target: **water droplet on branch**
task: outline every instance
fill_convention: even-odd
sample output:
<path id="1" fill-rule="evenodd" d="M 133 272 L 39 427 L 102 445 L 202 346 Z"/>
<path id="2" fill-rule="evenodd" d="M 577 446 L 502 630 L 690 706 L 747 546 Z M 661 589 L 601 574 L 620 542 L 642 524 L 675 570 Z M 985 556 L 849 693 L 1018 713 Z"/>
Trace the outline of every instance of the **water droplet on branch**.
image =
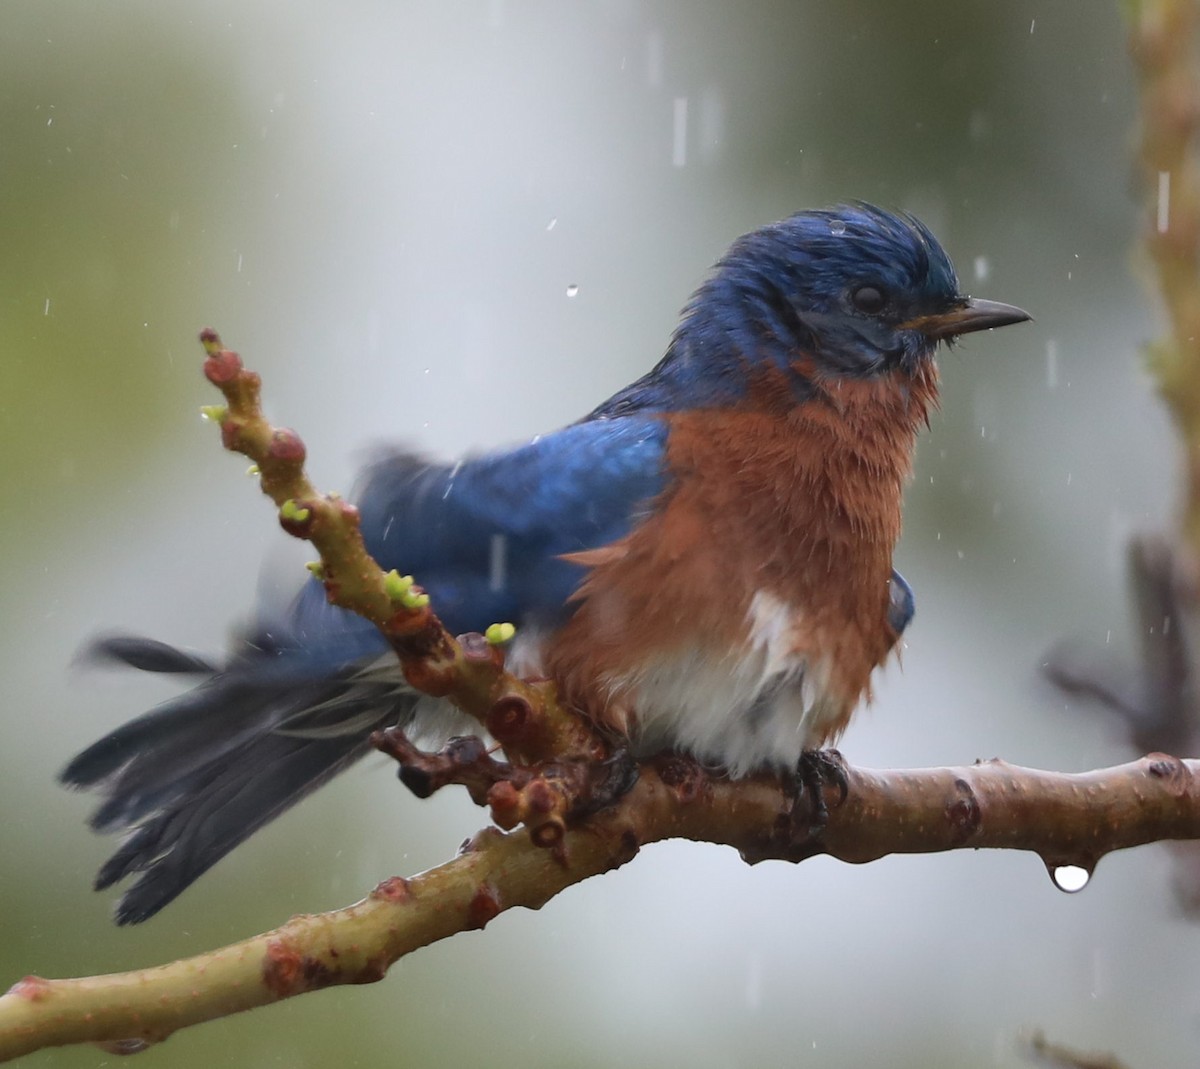
<path id="1" fill-rule="evenodd" d="M 1091 868 L 1075 864 L 1047 863 L 1047 869 L 1055 886 L 1064 893 L 1073 894 L 1083 890 L 1089 882 L 1092 874 Z"/>

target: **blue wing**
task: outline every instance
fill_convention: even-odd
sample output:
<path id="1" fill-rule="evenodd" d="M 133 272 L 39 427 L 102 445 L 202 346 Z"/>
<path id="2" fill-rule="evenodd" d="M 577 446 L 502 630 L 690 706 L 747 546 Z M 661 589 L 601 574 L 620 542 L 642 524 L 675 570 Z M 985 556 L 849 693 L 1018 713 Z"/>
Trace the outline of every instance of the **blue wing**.
<path id="1" fill-rule="evenodd" d="M 564 604 L 583 576 L 580 566 L 561 560 L 561 555 L 608 544 L 628 534 L 664 487 L 665 421 L 653 415 L 583 421 L 513 449 L 485 454 L 452 466 L 430 463 L 412 455 L 392 455 L 370 467 L 358 496 L 366 545 L 383 567 L 409 573 L 430 593 L 437 612 L 452 632 L 479 630 L 500 619 L 527 625 L 553 625 L 564 615 Z"/>

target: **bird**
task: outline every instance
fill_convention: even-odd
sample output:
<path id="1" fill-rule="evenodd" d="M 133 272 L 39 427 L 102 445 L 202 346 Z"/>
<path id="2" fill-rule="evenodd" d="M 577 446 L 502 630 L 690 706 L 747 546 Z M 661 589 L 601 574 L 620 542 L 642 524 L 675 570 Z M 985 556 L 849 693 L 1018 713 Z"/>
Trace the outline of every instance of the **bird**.
<path id="1" fill-rule="evenodd" d="M 527 442 L 443 463 L 401 449 L 384 453 L 366 466 L 354 495 L 367 548 L 381 566 L 413 573 L 451 633 L 481 631 L 497 620 L 516 624 L 509 665 L 554 680 L 562 697 L 642 756 L 673 750 L 739 778 L 762 770 L 787 771 L 838 738 L 914 616 L 914 591 L 892 565 L 916 440 L 938 402 L 937 348 L 965 334 L 1029 320 L 1021 308 L 962 294 L 950 257 L 915 216 L 855 202 L 793 214 L 736 239 L 686 305 L 662 358 L 651 370 L 573 423 Z M 224 659 L 206 657 L 146 638 L 114 634 L 92 644 L 92 658 L 191 679 L 193 687 L 110 732 L 73 758 L 60 775 L 63 784 L 101 795 L 90 826 L 122 838 L 94 881 L 98 891 L 134 876 L 114 910 L 120 925 L 152 917 L 248 836 L 369 752 L 371 733 L 394 724 L 431 745 L 470 728 L 452 706 L 412 691 L 380 634 L 366 620 L 328 603 L 322 584 L 310 578 L 285 610 L 261 610 Z"/>

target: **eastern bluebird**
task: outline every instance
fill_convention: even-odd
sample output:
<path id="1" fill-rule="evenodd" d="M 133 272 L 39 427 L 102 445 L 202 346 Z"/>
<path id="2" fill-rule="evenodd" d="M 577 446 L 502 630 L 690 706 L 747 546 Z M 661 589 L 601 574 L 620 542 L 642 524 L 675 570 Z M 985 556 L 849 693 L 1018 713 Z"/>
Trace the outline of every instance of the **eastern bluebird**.
<path id="1" fill-rule="evenodd" d="M 502 619 L 518 625 L 510 663 L 519 672 L 550 675 L 567 701 L 628 738 L 635 754 L 679 750 L 740 776 L 760 768 L 795 769 L 803 754 L 837 738 L 914 613 L 912 591 L 891 565 L 916 435 L 937 400 L 936 346 L 961 334 L 1027 320 L 1020 308 L 962 296 L 946 251 L 917 218 L 859 204 L 797 214 L 737 239 L 687 305 L 665 355 L 653 369 L 577 422 L 525 444 L 445 464 L 398 452 L 368 468 L 357 493 L 366 545 L 382 567 L 413 572 L 451 632 L 479 631 Z M 91 826 L 125 836 L 95 880 L 98 890 L 138 873 L 116 909 L 119 924 L 146 920 L 250 834 L 368 752 L 371 731 L 398 723 L 417 738 L 441 740 L 463 727 L 455 709 L 408 689 L 380 634 L 365 620 L 328 604 L 321 584 L 309 581 L 284 615 L 260 619 L 222 665 L 144 638 L 113 638 L 96 643 L 95 654 L 145 670 L 201 677 L 195 688 L 120 727 L 78 755 L 61 774 L 65 784 L 102 792 Z"/>

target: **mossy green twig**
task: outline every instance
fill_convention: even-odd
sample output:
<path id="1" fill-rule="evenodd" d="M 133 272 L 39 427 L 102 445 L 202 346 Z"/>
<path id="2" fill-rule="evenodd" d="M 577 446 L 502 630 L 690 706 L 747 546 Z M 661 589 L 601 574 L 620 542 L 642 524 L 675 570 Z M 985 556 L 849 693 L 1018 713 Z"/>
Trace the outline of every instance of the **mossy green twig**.
<path id="1" fill-rule="evenodd" d="M 1197 166 L 1197 132 L 1200 127 L 1200 85 L 1195 58 L 1200 40 L 1200 5 L 1194 0 L 1142 0 L 1125 5 L 1131 28 L 1131 49 L 1140 82 L 1141 134 L 1139 157 L 1147 192 L 1148 209 L 1145 244 L 1168 317 L 1170 333 L 1149 347 L 1149 363 L 1174 421 L 1182 436 L 1185 452 L 1185 491 L 1182 506 L 1182 534 L 1194 560 L 1200 561 L 1200 171 Z"/>
<path id="2" fill-rule="evenodd" d="M 358 509 L 335 494 L 322 494 L 310 483 L 304 469 L 306 449 L 296 431 L 272 426 L 262 414 L 260 376 L 246 368 L 238 354 L 225 348 L 215 330 L 205 330 L 200 336 L 206 355 L 204 370 L 209 381 L 222 391 L 226 404 L 205 407 L 205 416 L 219 424 L 224 446 L 251 459 L 263 491 L 277 504 L 280 525 L 292 535 L 311 541 L 322 559 L 307 566 L 323 585 L 331 602 L 359 614 L 375 624 L 391 644 L 410 683 L 423 692 L 448 699 L 487 726 L 489 712 L 500 702 L 520 701 L 538 721 L 540 730 L 505 746 L 512 759 L 534 762 L 556 757 L 591 756 L 599 750 L 594 731 L 586 720 L 559 707 L 549 683 L 528 684 L 504 670 L 502 655 L 479 655 L 445 630 L 427 596 L 412 577 L 383 571 L 367 552 L 361 536 Z M 493 648 L 503 643 L 487 640 Z"/>

